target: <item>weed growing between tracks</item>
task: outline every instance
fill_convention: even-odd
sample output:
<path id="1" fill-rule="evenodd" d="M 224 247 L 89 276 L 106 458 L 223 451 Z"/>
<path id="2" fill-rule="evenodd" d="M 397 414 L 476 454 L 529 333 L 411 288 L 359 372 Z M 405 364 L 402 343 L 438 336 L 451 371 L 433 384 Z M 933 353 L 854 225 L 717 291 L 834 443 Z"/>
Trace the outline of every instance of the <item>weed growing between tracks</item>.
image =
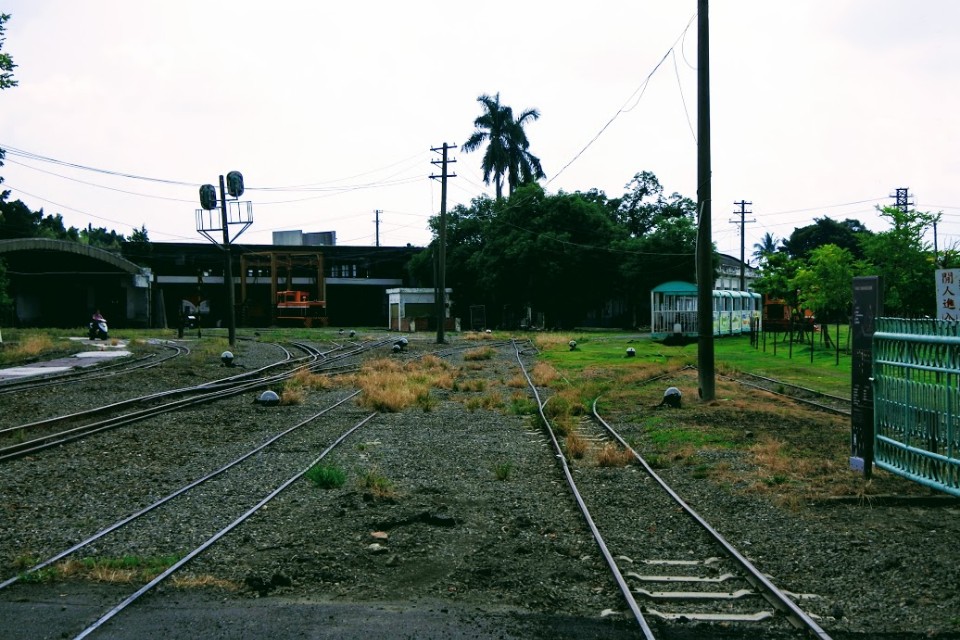
<path id="1" fill-rule="evenodd" d="M 412 406 L 418 406 L 425 411 L 431 410 L 435 404 L 435 399 L 430 398 L 431 388 L 452 389 L 454 385 L 455 373 L 450 365 L 436 356 L 426 356 L 420 359 L 404 362 L 389 358 L 382 358 L 366 362 L 359 373 L 345 378 L 345 384 L 354 384 L 362 390 L 358 402 L 362 406 L 383 412 L 395 413 Z"/>
<path id="2" fill-rule="evenodd" d="M 69 559 L 38 571 L 21 575 L 21 580 L 28 582 L 50 582 L 71 579 L 82 579 L 106 583 L 127 583 L 135 581 L 147 581 L 154 578 L 179 560 L 178 556 L 141 557 L 133 556 L 125 556 L 116 558 L 92 557 L 76 559 Z M 22 564 L 24 568 L 36 564 L 36 559 L 24 558 L 17 564 Z"/>
<path id="3" fill-rule="evenodd" d="M 361 482 L 361 486 L 365 491 L 365 496 L 375 501 L 394 501 L 399 497 L 399 493 L 396 487 L 392 481 L 377 470 L 370 470 L 363 475 Z"/>
<path id="4" fill-rule="evenodd" d="M 500 462 L 495 464 L 493 469 L 496 479 L 502 481 L 508 480 L 513 470 L 513 464 L 509 462 Z"/>
<path id="5" fill-rule="evenodd" d="M 307 478 L 323 489 L 333 489 L 342 487 L 346 481 L 346 476 L 344 471 L 335 465 L 317 464 L 309 469 L 306 474 Z"/>

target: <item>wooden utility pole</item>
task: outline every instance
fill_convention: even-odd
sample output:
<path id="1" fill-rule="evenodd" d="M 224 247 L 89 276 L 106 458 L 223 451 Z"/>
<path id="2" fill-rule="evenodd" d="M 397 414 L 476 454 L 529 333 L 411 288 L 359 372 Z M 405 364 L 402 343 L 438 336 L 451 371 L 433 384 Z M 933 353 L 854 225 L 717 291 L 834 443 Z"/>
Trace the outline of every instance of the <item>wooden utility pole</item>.
<path id="1" fill-rule="evenodd" d="M 379 235 L 380 227 L 380 215 L 383 211 L 378 209 L 375 212 L 375 229 L 376 247 L 380 247 L 380 233 Z"/>
<path id="2" fill-rule="evenodd" d="M 740 224 L 740 236 L 741 240 L 740 255 L 740 278 L 739 287 L 740 291 L 746 291 L 745 280 L 745 224 L 755 222 L 757 220 L 745 220 L 745 215 L 752 212 L 746 211 L 745 207 L 753 203 L 741 200 L 742 201 L 733 203 L 740 206 L 740 220 L 730 220 L 731 223 Z"/>
<path id="3" fill-rule="evenodd" d="M 708 0 L 698 0 L 698 157 L 697 188 L 699 220 L 696 262 L 697 266 L 698 304 L 698 331 L 699 335 L 698 364 L 699 394 L 702 401 L 712 401 L 715 397 L 715 378 L 713 316 L 713 252 L 711 218 L 711 166 L 710 133 L 709 62 L 709 37 Z"/>
<path id="4" fill-rule="evenodd" d="M 437 343 L 442 345 L 445 341 L 444 328 L 446 307 L 445 284 L 446 213 L 447 187 L 447 178 L 457 176 L 447 172 L 448 164 L 457 162 L 448 158 L 448 150 L 456 146 L 445 143 L 439 148 L 431 148 L 433 152 L 442 151 L 442 160 L 432 160 L 432 164 L 441 164 L 441 172 L 440 176 L 430 175 L 432 179 L 441 178 L 441 205 L 439 230 L 437 271 L 438 289 L 436 296 L 437 314 Z"/>

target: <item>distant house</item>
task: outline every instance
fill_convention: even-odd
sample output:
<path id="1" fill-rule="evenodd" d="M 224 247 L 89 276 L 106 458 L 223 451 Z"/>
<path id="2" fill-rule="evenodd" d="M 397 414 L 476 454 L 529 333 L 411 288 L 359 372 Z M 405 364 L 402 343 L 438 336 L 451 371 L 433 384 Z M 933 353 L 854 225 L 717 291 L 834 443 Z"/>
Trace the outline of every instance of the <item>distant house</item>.
<path id="1" fill-rule="evenodd" d="M 753 291 L 753 285 L 759 274 L 756 268 L 752 267 L 747 263 L 742 263 L 739 259 L 729 255 L 720 253 L 718 255 L 720 259 L 720 264 L 717 277 L 714 288 L 718 290 L 738 290 Z M 741 264 L 743 264 L 745 286 L 741 289 L 740 282 L 740 278 Z"/>

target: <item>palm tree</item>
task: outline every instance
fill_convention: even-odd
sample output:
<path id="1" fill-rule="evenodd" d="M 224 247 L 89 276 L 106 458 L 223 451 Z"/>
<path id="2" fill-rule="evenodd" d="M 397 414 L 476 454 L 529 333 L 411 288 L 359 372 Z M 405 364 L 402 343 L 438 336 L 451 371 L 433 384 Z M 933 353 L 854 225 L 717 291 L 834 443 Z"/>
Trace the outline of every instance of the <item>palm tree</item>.
<path id="1" fill-rule="evenodd" d="M 775 253 L 778 249 L 779 240 L 769 232 L 766 232 L 759 243 L 755 243 L 753 257 L 759 261 L 763 260 L 769 255 Z"/>
<path id="2" fill-rule="evenodd" d="M 475 119 L 474 123 L 476 130 L 462 147 L 465 152 L 476 151 L 486 140 L 488 144 L 482 160 L 483 179 L 486 184 L 490 184 L 492 178 L 495 185 L 497 199 L 502 199 L 503 179 L 506 174 L 510 193 L 518 186 L 545 177 L 539 159 L 528 151 L 529 143 L 523 128 L 527 120 L 535 120 L 539 118 L 539 112 L 535 109 L 528 109 L 515 119 L 511 108 L 500 103 L 500 97 L 498 92 L 495 96 L 482 95 L 477 99 L 484 108 L 484 113 Z"/>

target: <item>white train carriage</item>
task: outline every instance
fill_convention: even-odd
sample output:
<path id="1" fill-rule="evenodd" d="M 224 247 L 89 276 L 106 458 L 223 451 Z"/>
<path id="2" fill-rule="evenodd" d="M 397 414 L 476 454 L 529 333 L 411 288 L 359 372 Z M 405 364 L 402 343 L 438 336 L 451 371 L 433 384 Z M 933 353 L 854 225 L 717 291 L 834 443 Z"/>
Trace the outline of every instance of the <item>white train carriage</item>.
<path id="1" fill-rule="evenodd" d="M 699 331 L 698 292 L 695 284 L 679 281 L 672 281 L 656 286 L 651 292 L 651 335 L 655 340 L 673 336 L 698 337 Z M 715 336 L 739 335 L 750 332 L 752 319 L 756 322 L 758 331 L 761 316 L 762 302 L 760 294 L 742 291 L 722 290 L 712 290 L 713 305 L 712 314 L 713 332 Z"/>

